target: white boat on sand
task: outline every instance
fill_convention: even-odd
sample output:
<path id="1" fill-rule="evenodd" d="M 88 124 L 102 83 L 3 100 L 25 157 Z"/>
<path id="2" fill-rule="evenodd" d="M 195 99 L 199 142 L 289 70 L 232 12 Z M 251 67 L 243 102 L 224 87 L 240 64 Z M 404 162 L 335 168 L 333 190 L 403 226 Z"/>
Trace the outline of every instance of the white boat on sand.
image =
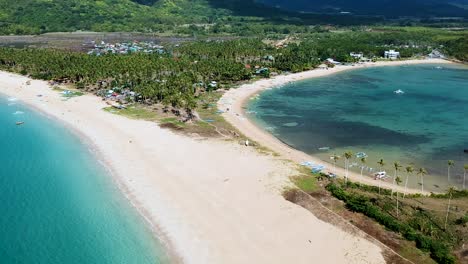
<path id="1" fill-rule="evenodd" d="M 378 172 L 374 174 L 374 179 L 379 180 L 381 180 L 387 178 L 386 171 L 380 171 L 382 172 Z"/>

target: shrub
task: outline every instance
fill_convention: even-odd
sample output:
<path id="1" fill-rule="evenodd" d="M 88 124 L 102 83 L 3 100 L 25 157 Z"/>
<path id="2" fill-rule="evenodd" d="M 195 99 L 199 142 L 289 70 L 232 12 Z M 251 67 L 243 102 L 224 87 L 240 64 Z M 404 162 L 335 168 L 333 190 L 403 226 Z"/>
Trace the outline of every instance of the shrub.
<path id="1" fill-rule="evenodd" d="M 455 258 L 451 253 L 448 246 L 443 243 L 421 233 L 414 229 L 408 224 L 401 222 L 382 210 L 371 202 L 369 198 L 358 194 L 349 193 L 335 183 L 331 183 L 326 186 L 326 189 L 336 198 L 345 202 L 347 208 L 353 211 L 362 213 L 367 216 L 375 220 L 390 230 L 400 233 L 405 238 L 410 241 L 415 241 L 417 247 L 424 251 L 429 251 L 432 259 L 439 263 L 450 264 L 455 263 Z"/>
<path id="2" fill-rule="evenodd" d="M 460 225 L 464 225 L 468 223 L 468 214 L 465 214 L 465 216 L 458 218 L 455 222 L 455 224 Z"/>

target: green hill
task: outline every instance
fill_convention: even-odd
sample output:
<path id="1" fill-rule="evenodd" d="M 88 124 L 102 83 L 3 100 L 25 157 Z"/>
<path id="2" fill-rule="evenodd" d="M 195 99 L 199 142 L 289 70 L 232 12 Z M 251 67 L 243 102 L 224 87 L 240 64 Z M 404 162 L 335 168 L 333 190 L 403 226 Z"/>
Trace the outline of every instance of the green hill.
<path id="1" fill-rule="evenodd" d="M 182 30 L 190 24 L 207 27 L 217 24 L 219 27 L 224 26 L 221 31 L 226 32 L 233 29 L 236 33 L 249 32 L 258 33 L 251 27 L 260 24 L 276 25 L 293 24 L 299 25 L 321 23 L 346 24 L 367 23 L 371 20 L 361 17 L 357 18 L 351 17 L 346 18 L 323 15 L 313 15 L 296 13 L 261 4 L 253 0 L 116 0 L 0 0 L 0 34 L 35 34 L 49 32 L 74 31 L 78 30 L 89 31 L 113 31 L 164 32 Z M 280 26 L 274 30 L 283 30 Z"/>
<path id="2" fill-rule="evenodd" d="M 132 1 L 128 0 L 51 0 L 47 1 L 37 0 L 0 0 L 0 20 L 2 33 L 30 33 L 66 31 L 84 30 L 101 31 L 137 31 L 158 30 L 158 24 L 165 23 L 181 23 L 192 20 L 203 20 L 203 18 L 194 16 L 184 17 L 185 10 L 190 10 L 197 11 L 200 5 L 198 1 L 194 1 L 195 8 L 188 8 L 189 1 L 183 0 L 165 0 L 155 3 L 149 0 Z M 210 11 L 208 15 L 214 11 L 207 8 L 203 7 L 203 11 Z"/>
<path id="3" fill-rule="evenodd" d="M 202 0 L 96 0 L 0 0 L 0 33 L 12 33 L 16 34 L 50 32 L 71 31 L 79 30 L 102 31 L 155 31 L 164 30 L 168 27 L 188 23 L 212 23 L 216 18 L 232 16 L 235 11 L 231 11 L 223 5 L 212 4 L 208 1 Z"/>

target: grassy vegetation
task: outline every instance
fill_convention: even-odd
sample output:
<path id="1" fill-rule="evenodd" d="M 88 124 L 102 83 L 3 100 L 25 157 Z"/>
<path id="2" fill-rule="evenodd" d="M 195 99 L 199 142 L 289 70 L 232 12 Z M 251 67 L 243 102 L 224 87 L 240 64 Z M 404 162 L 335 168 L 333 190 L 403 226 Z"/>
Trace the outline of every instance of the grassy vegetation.
<path id="1" fill-rule="evenodd" d="M 181 121 L 176 118 L 172 117 L 167 117 L 169 118 L 164 118 L 160 119 L 158 123 L 159 123 L 161 127 L 169 128 L 177 130 L 182 130 L 187 128 L 188 127 L 187 124 Z"/>
<path id="2" fill-rule="evenodd" d="M 291 178 L 291 179 L 294 184 L 301 190 L 307 193 L 313 193 L 319 191 L 320 191 L 321 188 L 319 183 L 321 183 L 324 178 L 323 178 L 322 174 L 315 173 L 311 173 L 310 169 L 307 167 L 301 165 L 297 165 L 296 170 L 299 173 Z"/>
<path id="3" fill-rule="evenodd" d="M 231 137 L 234 137 L 230 131 L 234 131 L 234 128 L 228 123 L 213 109 L 204 109 L 199 113 L 201 120 L 196 120 L 192 122 L 183 122 L 180 117 L 175 116 L 171 111 L 163 111 L 164 107 L 160 105 L 156 105 L 150 106 L 136 103 L 131 105 L 130 105 L 123 109 L 118 109 L 114 107 L 107 107 L 102 110 L 107 112 L 124 116 L 128 118 L 144 120 L 158 123 L 162 127 L 171 129 L 186 134 L 197 134 L 201 136 L 218 137 L 225 135 L 225 134 Z M 209 118 L 217 121 L 209 122 L 205 122 Z M 214 98 L 211 93 L 206 95 L 210 98 Z"/>
<path id="4" fill-rule="evenodd" d="M 156 113 L 148 109 L 138 105 L 133 105 L 123 109 L 119 109 L 112 107 L 107 107 L 103 109 L 103 110 L 107 112 L 124 116 L 128 118 L 135 119 L 140 119 L 150 121 L 158 121 L 159 119 Z"/>
<path id="5" fill-rule="evenodd" d="M 298 188 L 308 193 L 316 191 L 318 189 L 317 185 L 317 181 L 316 177 L 309 175 L 303 175 L 299 176 L 293 177 L 293 181 Z"/>
<path id="6" fill-rule="evenodd" d="M 75 97 L 78 97 L 84 95 L 84 92 L 81 91 L 76 89 L 65 89 L 58 86 L 54 86 L 53 89 L 55 91 L 62 93 L 62 97 L 66 99 L 66 100 L 71 99 Z M 63 92 L 67 91 L 67 93 L 63 93 Z"/>
<path id="7" fill-rule="evenodd" d="M 162 127 L 171 128 L 177 130 L 181 130 L 188 129 L 189 125 L 181 121 L 177 118 L 170 114 L 163 114 L 152 109 L 150 107 L 139 104 L 135 104 L 127 107 L 123 109 L 118 109 L 114 107 L 107 107 L 102 110 L 114 114 L 121 115 L 133 119 L 150 121 L 158 123 Z"/>

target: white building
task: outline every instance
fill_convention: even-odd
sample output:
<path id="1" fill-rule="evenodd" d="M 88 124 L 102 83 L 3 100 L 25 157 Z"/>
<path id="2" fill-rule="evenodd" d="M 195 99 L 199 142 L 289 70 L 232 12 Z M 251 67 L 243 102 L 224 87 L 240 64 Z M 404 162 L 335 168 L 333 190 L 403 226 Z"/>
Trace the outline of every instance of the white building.
<path id="1" fill-rule="evenodd" d="M 444 59 L 445 57 L 440 51 L 436 50 L 432 50 L 432 52 L 427 56 L 430 58 L 439 58 Z"/>
<path id="2" fill-rule="evenodd" d="M 361 59 L 363 57 L 363 53 L 358 53 L 352 52 L 351 51 L 350 56 L 356 59 Z"/>
<path id="3" fill-rule="evenodd" d="M 392 59 L 392 60 L 400 58 L 400 52 L 398 52 L 394 50 L 388 50 L 390 51 L 385 51 L 384 53 L 384 57 L 388 59 Z"/>
<path id="4" fill-rule="evenodd" d="M 335 61 L 334 59 L 330 58 L 329 57 L 326 61 L 331 64 L 338 65 L 342 64 L 340 63 L 342 62 Z"/>

